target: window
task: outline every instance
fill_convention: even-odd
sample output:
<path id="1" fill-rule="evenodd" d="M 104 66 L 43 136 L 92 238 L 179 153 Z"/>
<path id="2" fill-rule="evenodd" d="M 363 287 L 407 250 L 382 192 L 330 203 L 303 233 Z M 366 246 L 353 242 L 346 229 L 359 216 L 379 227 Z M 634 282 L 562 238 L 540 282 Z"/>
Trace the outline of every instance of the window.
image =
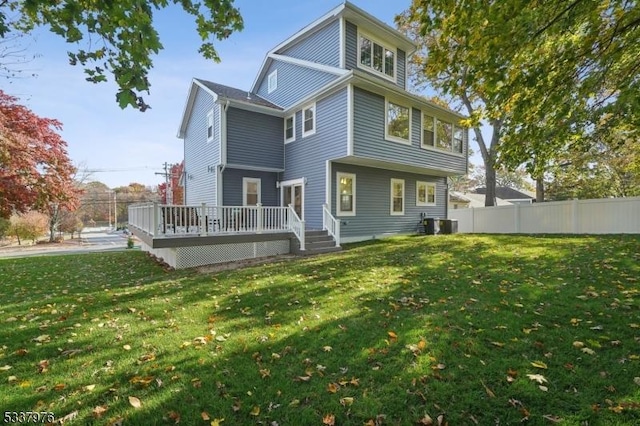
<path id="1" fill-rule="evenodd" d="M 436 143 L 436 147 L 440 149 L 451 151 L 452 149 L 452 124 L 450 123 L 444 122 L 438 119 L 436 122 L 437 139 Z"/>
<path id="2" fill-rule="evenodd" d="M 463 153 L 463 130 L 462 128 L 458 126 L 454 126 L 453 137 L 453 151 L 457 153 Z"/>
<path id="3" fill-rule="evenodd" d="M 387 102 L 386 121 L 386 135 L 388 139 L 404 143 L 410 143 L 410 108 L 396 104 L 391 102 Z"/>
<path id="4" fill-rule="evenodd" d="M 430 116 L 426 114 L 423 114 L 423 124 L 422 147 L 434 147 L 434 141 L 435 143 L 434 134 L 434 117 Z"/>
<path id="5" fill-rule="evenodd" d="M 214 123 L 213 110 L 211 110 L 207 115 L 207 142 L 211 142 L 213 140 L 214 134 L 213 129 Z"/>
<path id="6" fill-rule="evenodd" d="M 381 44 L 371 38 L 370 36 L 360 35 L 359 40 L 359 64 L 364 67 L 368 68 L 381 74 L 389 78 L 393 79 L 395 78 L 396 58 L 395 50 Z"/>
<path id="7" fill-rule="evenodd" d="M 273 72 L 269 74 L 268 79 L 268 93 L 271 93 L 277 89 L 277 70 L 274 70 Z"/>
<path id="8" fill-rule="evenodd" d="M 421 206 L 436 205 L 436 185 L 433 183 L 417 181 L 416 184 L 416 206 Z"/>
<path id="9" fill-rule="evenodd" d="M 295 114 L 286 118 L 284 123 L 285 143 L 287 143 L 295 140 Z"/>
<path id="10" fill-rule="evenodd" d="M 315 104 L 314 104 L 302 110 L 303 124 L 303 131 L 302 136 L 304 137 L 315 133 L 316 125 L 316 108 Z"/>
<path id="11" fill-rule="evenodd" d="M 243 206 L 254 206 L 261 202 L 261 179 L 257 178 L 248 178 L 246 176 L 243 180 Z"/>
<path id="12" fill-rule="evenodd" d="M 336 214 L 339 216 L 355 216 L 356 212 L 355 195 L 356 197 L 356 175 L 354 174 L 338 172 L 336 176 L 336 193 L 337 199 L 336 206 Z"/>
<path id="13" fill-rule="evenodd" d="M 391 203 L 391 208 L 390 215 L 404 215 L 405 184 L 404 180 L 400 179 L 391 179 L 391 195 L 390 199 Z"/>

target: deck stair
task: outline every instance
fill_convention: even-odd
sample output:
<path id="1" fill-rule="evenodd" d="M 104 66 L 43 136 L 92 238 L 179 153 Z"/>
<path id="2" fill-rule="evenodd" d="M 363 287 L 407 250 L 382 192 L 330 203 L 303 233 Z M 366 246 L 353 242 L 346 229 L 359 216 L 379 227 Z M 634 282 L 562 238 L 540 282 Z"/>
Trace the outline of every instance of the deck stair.
<path id="1" fill-rule="evenodd" d="M 298 255 L 312 255 L 328 253 L 340 251 L 343 249 L 336 246 L 336 241 L 328 234 L 326 230 L 307 230 L 305 233 L 305 250 L 301 251 L 299 248 L 299 241 L 295 237 L 292 241 L 292 252 Z"/>

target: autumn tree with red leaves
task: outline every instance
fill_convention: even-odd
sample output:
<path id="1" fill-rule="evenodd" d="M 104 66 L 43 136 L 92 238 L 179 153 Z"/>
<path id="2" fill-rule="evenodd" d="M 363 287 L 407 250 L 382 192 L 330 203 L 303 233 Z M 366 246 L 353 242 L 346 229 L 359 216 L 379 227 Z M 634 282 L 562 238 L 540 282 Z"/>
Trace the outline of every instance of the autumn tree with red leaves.
<path id="1" fill-rule="evenodd" d="M 8 218 L 13 212 L 24 212 L 35 209 L 50 216 L 50 231 L 54 229 L 57 222 L 57 214 L 61 209 L 73 211 L 78 207 L 80 191 L 76 187 L 74 180 L 75 167 L 71 163 L 66 150 L 66 143 L 57 132 L 61 130 L 62 125 L 58 120 L 40 117 L 26 107 L 18 104 L 18 99 L 0 90 L 0 217 Z"/>

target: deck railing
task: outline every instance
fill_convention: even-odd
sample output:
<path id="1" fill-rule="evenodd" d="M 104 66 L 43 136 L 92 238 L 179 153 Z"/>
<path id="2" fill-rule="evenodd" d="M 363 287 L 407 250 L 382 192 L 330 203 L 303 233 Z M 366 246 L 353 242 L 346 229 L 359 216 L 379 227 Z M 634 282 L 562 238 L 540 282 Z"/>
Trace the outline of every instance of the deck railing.
<path id="1" fill-rule="evenodd" d="M 323 204 L 323 229 L 327 231 L 329 235 L 333 237 L 336 242 L 336 246 L 340 248 L 340 221 L 334 217 L 331 213 L 327 204 Z"/>
<path id="2" fill-rule="evenodd" d="M 169 205 L 154 203 L 142 203 L 129 206 L 129 225 L 154 237 L 185 236 L 201 236 L 227 234 L 277 232 L 293 232 L 300 241 L 302 250 L 304 247 L 304 239 L 305 229 L 304 225 L 291 206 L 286 207 L 264 206 L 260 204 L 253 206 L 214 206 L 205 204 L 197 205 Z"/>

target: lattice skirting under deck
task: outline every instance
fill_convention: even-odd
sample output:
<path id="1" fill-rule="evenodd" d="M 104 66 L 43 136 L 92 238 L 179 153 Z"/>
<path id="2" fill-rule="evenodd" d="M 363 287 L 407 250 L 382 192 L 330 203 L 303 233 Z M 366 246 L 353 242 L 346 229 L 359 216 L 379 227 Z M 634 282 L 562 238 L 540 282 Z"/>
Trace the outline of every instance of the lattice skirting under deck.
<path id="1" fill-rule="evenodd" d="M 235 243 L 214 245 L 168 248 L 154 249 L 146 244 L 142 244 L 142 250 L 150 253 L 159 258 L 175 269 L 179 269 L 210 265 L 214 264 L 256 258 L 272 256 L 290 253 L 290 240 L 273 240 L 275 241 Z"/>

